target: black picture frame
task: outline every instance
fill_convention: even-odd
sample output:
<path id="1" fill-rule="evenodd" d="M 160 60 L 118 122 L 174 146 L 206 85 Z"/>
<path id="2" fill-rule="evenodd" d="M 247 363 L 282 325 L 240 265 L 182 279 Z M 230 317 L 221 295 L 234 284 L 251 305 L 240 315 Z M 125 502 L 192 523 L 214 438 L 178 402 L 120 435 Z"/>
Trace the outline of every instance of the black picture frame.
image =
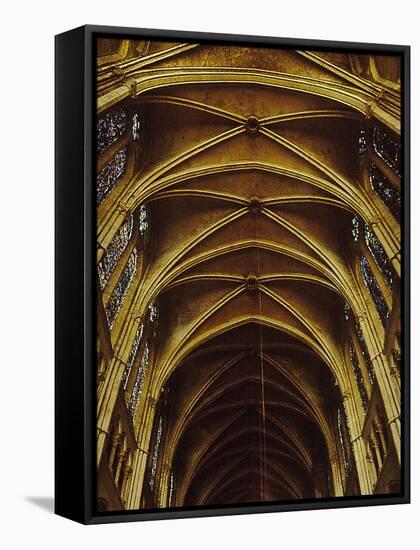
<path id="1" fill-rule="evenodd" d="M 241 514 L 410 503 L 410 198 L 410 46 L 202 33 L 196 32 L 157 30 L 86 25 L 55 36 L 55 141 L 55 257 L 55 513 L 65 517 L 86 524 Z M 402 231 L 403 266 L 402 281 L 402 461 L 401 495 L 342 497 L 282 503 L 194 508 L 96 513 L 94 505 L 96 480 L 95 475 L 95 342 L 96 338 L 95 317 L 95 200 L 94 193 L 95 153 L 93 128 L 95 124 L 95 82 L 94 43 L 97 36 L 133 38 L 148 37 L 153 39 L 195 41 L 212 43 L 342 51 L 371 52 L 400 55 L 402 59 L 402 142 L 404 179 Z"/>

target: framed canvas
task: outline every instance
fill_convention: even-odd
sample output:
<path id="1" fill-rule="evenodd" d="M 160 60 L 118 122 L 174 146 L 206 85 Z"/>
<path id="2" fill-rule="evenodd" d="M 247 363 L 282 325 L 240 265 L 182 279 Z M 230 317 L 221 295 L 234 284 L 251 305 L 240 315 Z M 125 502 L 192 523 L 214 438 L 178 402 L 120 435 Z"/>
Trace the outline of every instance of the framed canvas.
<path id="1" fill-rule="evenodd" d="M 91 523 L 405 503 L 409 503 L 409 47 L 125 28 L 86 26 L 56 36 L 56 513 L 84 523 Z"/>

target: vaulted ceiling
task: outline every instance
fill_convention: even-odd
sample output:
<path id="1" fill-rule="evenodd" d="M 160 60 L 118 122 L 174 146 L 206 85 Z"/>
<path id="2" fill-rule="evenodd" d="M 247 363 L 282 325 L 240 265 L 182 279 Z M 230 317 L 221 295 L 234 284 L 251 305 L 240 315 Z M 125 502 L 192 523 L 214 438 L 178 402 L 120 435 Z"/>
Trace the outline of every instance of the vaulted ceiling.
<path id="1" fill-rule="evenodd" d="M 135 46 L 144 53 L 136 56 L 136 88 L 129 107 L 141 114 L 143 140 L 133 154 L 130 184 L 111 194 L 100 207 L 98 218 L 99 239 L 107 243 L 115 230 L 110 205 L 120 203 L 133 211 L 140 203 L 149 205 L 151 231 L 133 307 L 141 312 L 153 298 L 159 302 L 159 327 L 153 359 L 155 366 L 151 389 L 167 419 L 165 458 L 177 481 L 176 505 L 213 504 L 326 496 L 332 493 L 330 463 L 333 451 L 332 412 L 337 406 L 346 375 L 343 348 L 345 336 L 343 306 L 346 299 L 356 311 L 364 305 L 355 280 L 351 243 L 351 219 L 355 212 L 367 219 L 376 213 L 375 201 L 360 180 L 360 161 L 357 151 L 359 132 L 368 110 L 376 112 L 375 98 L 381 85 L 368 72 L 369 57 L 249 47 L 152 43 Z M 391 118 L 398 112 L 398 99 L 391 86 L 382 111 Z M 99 80 L 103 108 L 107 107 L 106 81 Z M 378 63 L 388 79 L 393 75 L 391 63 Z M 127 79 L 134 62 L 127 61 L 123 68 Z"/>

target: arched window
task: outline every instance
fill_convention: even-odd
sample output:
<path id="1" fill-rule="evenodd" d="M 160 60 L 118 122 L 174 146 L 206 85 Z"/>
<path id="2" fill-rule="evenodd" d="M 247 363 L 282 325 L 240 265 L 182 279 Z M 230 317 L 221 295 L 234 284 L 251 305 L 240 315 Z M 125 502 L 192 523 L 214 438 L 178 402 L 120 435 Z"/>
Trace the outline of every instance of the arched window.
<path id="1" fill-rule="evenodd" d="M 355 329 L 362 355 L 364 359 L 370 383 L 373 384 L 375 380 L 375 374 L 370 356 L 367 347 L 365 339 L 361 328 L 359 323 L 355 321 Z"/>
<path id="2" fill-rule="evenodd" d="M 366 388 L 364 378 L 360 366 L 356 352 L 354 348 L 353 342 L 350 342 L 350 352 L 351 364 L 354 376 L 356 381 L 360 396 L 363 409 L 366 412 L 369 400 L 368 395 Z"/>
<path id="3" fill-rule="evenodd" d="M 174 475 L 172 471 L 169 478 L 169 482 L 168 501 L 168 506 L 169 508 L 172 504 L 174 488 Z"/>
<path id="4" fill-rule="evenodd" d="M 126 265 L 115 287 L 112 292 L 108 302 L 105 308 L 106 315 L 109 328 L 112 330 L 119 312 L 121 308 L 131 283 L 136 273 L 137 259 L 137 251 L 135 248 L 130 256 Z"/>
<path id="5" fill-rule="evenodd" d="M 349 320 L 352 313 L 351 307 L 347 301 L 345 301 L 344 304 L 344 316 L 346 321 L 348 321 Z"/>
<path id="6" fill-rule="evenodd" d="M 138 216 L 139 232 L 141 241 L 144 246 L 147 243 L 150 230 L 150 221 L 149 210 L 146 205 L 143 204 L 139 206 L 138 212 Z"/>
<path id="7" fill-rule="evenodd" d="M 365 364 L 368 375 L 369 380 L 372 385 L 375 379 L 375 375 L 373 367 L 362 330 L 359 323 L 356 319 L 350 306 L 346 300 L 344 303 L 344 316 L 346 321 L 349 321 L 351 319 L 354 324 L 355 332 L 357 337 L 357 341 Z"/>
<path id="8" fill-rule="evenodd" d="M 391 265 L 387 255 L 380 242 L 373 230 L 367 225 L 365 225 L 364 230 L 365 241 L 368 248 L 375 262 L 381 271 L 388 286 L 392 289 L 394 277 L 394 271 Z"/>
<path id="9" fill-rule="evenodd" d="M 141 359 L 140 364 L 138 368 L 135 381 L 130 398 L 129 403 L 129 410 L 133 419 L 136 413 L 141 393 L 143 388 L 145 377 L 147 371 L 149 359 L 149 350 L 148 343 L 146 342 Z"/>
<path id="10" fill-rule="evenodd" d="M 152 301 L 149 305 L 148 310 L 149 320 L 152 325 L 156 325 L 158 320 L 159 313 L 158 312 L 158 308 L 156 302 Z"/>
<path id="11" fill-rule="evenodd" d="M 401 145 L 390 133 L 385 131 L 382 127 L 376 126 L 373 131 L 373 148 L 376 153 L 396 174 L 401 175 Z"/>
<path id="12" fill-rule="evenodd" d="M 370 167 L 370 175 L 369 173 L 371 187 L 378 195 L 394 217 L 399 223 L 401 218 L 401 197 L 400 193 L 386 177 L 379 170 L 373 162 Z"/>
<path id="13" fill-rule="evenodd" d="M 112 160 L 110 160 L 98 174 L 96 183 L 97 199 L 98 206 L 108 194 L 115 186 L 127 170 L 127 151 L 126 147 L 124 147 L 118 151 Z"/>
<path id="14" fill-rule="evenodd" d="M 132 137 L 134 141 L 137 141 L 140 137 L 140 119 L 139 114 L 135 113 L 132 118 Z"/>
<path id="15" fill-rule="evenodd" d="M 375 277 L 365 256 L 360 257 L 360 264 L 361 274 L 364 282 L 374 302 L 379 316 L 384 327 L 385 326 L 389 317 L 389 311 L 385 301 L 384 297 L 377 281 Z"/>
<path id="16" fill-rule="evenodd" d="M 130 214 L 129 216 L 115 234 L 111 241 L 98 266 L 98 273 L 101 290 L 104 289 L 116 267 L 132 236 L 133 224 L 133 216 Z"/>
<path id="17" fill-rule="evenodd" d="M 136 358 L 138 349 L 140 344 L 143 333 L 144 327 L 143 323 L 141 323 L 137 329 L 131 348 L 128 360 L 123 375 L 122 379 L 123 389 L 126 390 L 128 382 L 133 365 Z"/>
<path id="18" fill-rule="evenodd" d="M 152 301 L 149 305 L 147 310 L 150 332 L 153 336 L 156 336 L 158 327 L 159 315 L 159 309 L 158 305 L 156 301 Z"/>
<path id="19" fill-rule="evenodd" d="M 367 149 L 367 144 L 366 133 L 365 129 L 361 128 L 360 131 L 358 141 L 358 155 L 363 156 Z"/>
<path id="20" fill-rule="evenodd" d="M 347 422 L 347 418 L 343 407 L 339 406 L 337 413 L 337 426 L 341 449 L 344 467 L 345 471 L 346 479 L 349 477 L 350 471 L 351 460 L 350 451 L 348 447 L 349 435 L 349 431 Z"/>
<path id="21" fill-rule="evenodd" d="M 353 240 L 354 242 L 358 242 L 360 237 L 360 227 L 361 223 L 359 217 L 355 215 L 352 219 L 352 228 L 351 228 Z"/>
<path id="22" fill-rule="evenodd" d="M 97 153 L 102 153 L 122 136 L 125 131 L 126 125 L 126 112 L 121 108 L 106 113 L 106 114 L 97 120 L 96 133 Z"/>
<path id="23" fill-rule="evenodd" d="M 155 479 L 157 468 L 159 454 L 159 450 L 161 442 L 162 434 L 162 417 L 160 417 L 159 420 L 156 433 L 151 460 L 151 464 L 150 477 L 149 483 L 151 490 L 153 490 Z"/>

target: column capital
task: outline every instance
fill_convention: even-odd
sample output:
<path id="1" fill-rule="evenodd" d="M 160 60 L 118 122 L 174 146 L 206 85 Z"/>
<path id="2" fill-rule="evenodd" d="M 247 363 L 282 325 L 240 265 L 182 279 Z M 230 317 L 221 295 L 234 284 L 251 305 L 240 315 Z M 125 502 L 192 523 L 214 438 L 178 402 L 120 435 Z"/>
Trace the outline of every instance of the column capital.
<path id="1" fill-rule="evenodd" d="M 377 360 L 380 359 L 386 359 L 384 352 L 381 350 L 378 352 L 372 357 L 371 358 L 372 363 Z"/>
<path id="2" fill-rule="evenodd" d="M 127 215 L 129 212 L 130 214 L 130 209 L 123 201 L 119 200 L 117 204 L 117 209 L 119 213 Z"/>
<path id="3" fill-rule="evenodd" d="M 338 453 L 334 451 L 330 455 L 330 461 L 332 465 L 336 465 L 339 462 Z"/>
<path id="4" fill-rule="evenodd" d="M 368 220 L 368 225 L 372 227 L 373 229 L 376 225 L 377 227 L 380 223 L 380 219 L 378 215 L 372 215 Z"/>
<path id="5" fill-rule="evenodd" d="M 389 258 L 391 262 L 395 260 L 401 261 L 401 250 L 399 249 Z"/>
<path id="6" fill-rule="evenodd" d="M 357 435 L 352 439 L 351 438 L 351 443 L 352 445 L 358 443 L 360 439 L 361 441 L 363 438 L 361 433 L 360 433 Z"/>
<path id="7" fill-rule="evenodd" d="M 149 396 L 148 399 L 149 406 L 152 408 L 155 408 L 157 403 L 157 399 L 151 396 Z"/>
<path id="8" fill-rule="evenodd" d="M 116 363 L 117 363 L 119 368 L 123 367 L 124 368 L 128 366 L 127 362 L 123 360 L 123 359 L 116 355 L 114 355 L 114 359 Z"/>
<path id="9" fill-rule="evenodd" d="M 112 69 L 112 74 L 115 78 L 117 82 L 124 86 L 125 86 L 129 89 L 131 98 L 137 98 L 137 81 L 133 78 L 128 78 L 126 71 L 119 66 L 114 66 Z"/>
<path id="10" fill-rule="evenodd" d="M 351 396 L 351 392 L 349 388 L 345 388 L 343 392 L 342 391 L 342 395 L 343 401 L 345 401 L 350 400 Z"/>
<path id="11" fill-rule="evenodd" d="M 131 316 L 133 320 L 138 322 L 138 324 L 141 324 L 143 321 L 142 314 L 141 312 L 137 310 L 133 310 L 131 314 Z"/>
<path id="12" fill-rule="evenodd" d="M 363 308 L 355 312 L 356 317 L 359 322 L 364 322 L 367 318 L 368 314 L 367 309 Z"/>
<path id="13" fill-rule="evenodd" d="M 369 120 L 372 116 L 372 105 L 374 105 L 374 102 L 372 101 L 368 101 L 365 105 L 365 112 L 364 112 L 366 120 Z"/>

